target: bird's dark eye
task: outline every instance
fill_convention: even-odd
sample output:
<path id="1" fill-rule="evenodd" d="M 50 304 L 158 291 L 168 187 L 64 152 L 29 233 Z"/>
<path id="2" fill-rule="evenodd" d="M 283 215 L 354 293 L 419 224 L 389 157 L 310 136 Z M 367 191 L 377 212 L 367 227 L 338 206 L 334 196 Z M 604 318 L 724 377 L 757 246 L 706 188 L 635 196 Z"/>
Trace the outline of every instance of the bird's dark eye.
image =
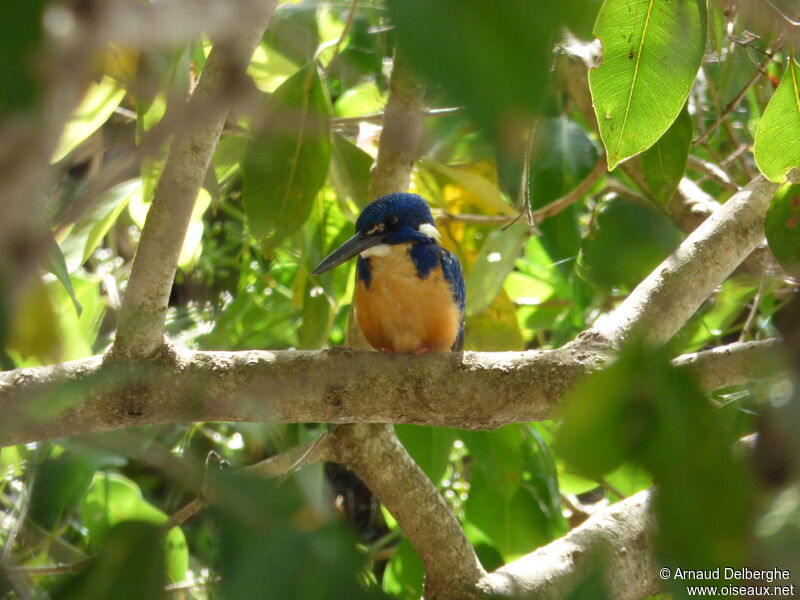
<path id="1" fill-rule="evenodd" d="M 399 220 L 397 216 L 395 215 L 390 215 L 385 221 L 386 227 L 391 227 L 396 226 Z"/>

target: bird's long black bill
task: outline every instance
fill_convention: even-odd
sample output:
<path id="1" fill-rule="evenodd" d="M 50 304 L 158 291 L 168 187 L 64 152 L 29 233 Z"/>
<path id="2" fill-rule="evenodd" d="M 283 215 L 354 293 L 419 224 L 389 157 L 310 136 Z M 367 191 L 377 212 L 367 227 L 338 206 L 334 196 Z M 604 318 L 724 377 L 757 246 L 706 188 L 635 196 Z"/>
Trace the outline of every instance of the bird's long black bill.
<path id="1" fill-rule="evenodd" d="M 382 236 L 378 235 L 366 236 L 361 233 L 357 233 L 324 259 L 314 270 L 311 274 L 318 275 L 328 271 L 354 257 L 369 248 L 377 245 L 383 242 Z"/>

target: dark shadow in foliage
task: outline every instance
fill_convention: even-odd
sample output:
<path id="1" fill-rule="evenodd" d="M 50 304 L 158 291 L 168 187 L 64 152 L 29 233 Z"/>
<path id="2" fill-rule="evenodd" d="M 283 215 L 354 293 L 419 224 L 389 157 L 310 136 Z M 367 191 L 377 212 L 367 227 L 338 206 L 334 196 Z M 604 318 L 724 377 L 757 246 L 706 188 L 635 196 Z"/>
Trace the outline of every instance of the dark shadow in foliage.
<path id="1" fill-rule="evenodd" d="M 52 600 L 107 600 L 111 598 L 118 600 L 153 600 L 166 598 L 165 586 L 166 582 L 163 528 L 150 523 L 134 520 L 122 522 L 109 530 L 99 554 L 87 569 L 61 583 L 51 596 Z"/>
<path id="2" fill-rule="evenodd" d="M 220 590 L 222 598 L 240 600 L 275 598 L 286 600 L 353 600 L 385 597 L 375 590 L 367 589 L 358 582 L 360 572 L 365 566 L 365 560 L 356 552 L 354 541 L 345 526 L 310 506 L 291 480 L 281 485 L 259 478 L 248 477 L 239 473 L 221 473 L 215 484 L 218 501 L 212 513 L 218 532 L 219 546 L 217 570 L 221 577 Z"/>

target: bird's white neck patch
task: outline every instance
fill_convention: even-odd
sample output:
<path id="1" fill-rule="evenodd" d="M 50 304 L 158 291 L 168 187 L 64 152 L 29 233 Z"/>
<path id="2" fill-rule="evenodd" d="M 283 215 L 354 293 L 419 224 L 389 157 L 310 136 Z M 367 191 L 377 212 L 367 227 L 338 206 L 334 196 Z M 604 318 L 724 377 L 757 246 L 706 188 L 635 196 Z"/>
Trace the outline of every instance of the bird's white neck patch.
<path id="1" fill-rule="evenodd" d="M 419 226 L 419 231 L 428 237 L 438 242 L 441 240 L 441 234 L 435 226 L 428 223 L 424 223 Z"/>
<path id="2" fill-rule="evenodd" d="M 360 253 L 361 258 L 368 258 L 373 256 L 378 257 L 383 257 L 388 256 L 392 249 L 391 245 L 387 244 L 378 244 L 378 245 L 370 247 Z"/>

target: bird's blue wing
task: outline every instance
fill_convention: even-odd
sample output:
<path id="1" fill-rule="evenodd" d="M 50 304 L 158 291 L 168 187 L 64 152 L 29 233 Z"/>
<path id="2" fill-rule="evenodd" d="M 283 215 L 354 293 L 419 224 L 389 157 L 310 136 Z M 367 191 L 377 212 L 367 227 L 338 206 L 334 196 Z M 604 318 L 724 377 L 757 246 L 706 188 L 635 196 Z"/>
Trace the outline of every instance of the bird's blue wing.
<path id="1" fill-rule="evenodd" d="M 466 298 L 465 282 L 462 268 L 456 256 L 444 248 L 439 248 L 439 261 L 445 278 L 451 286 L 454 301 L 458 307 L 461 314 L 461 320 L 458 335 L 450 351 L 460 352 L 463 348 L 464 328 L 464 317 Z"/>

